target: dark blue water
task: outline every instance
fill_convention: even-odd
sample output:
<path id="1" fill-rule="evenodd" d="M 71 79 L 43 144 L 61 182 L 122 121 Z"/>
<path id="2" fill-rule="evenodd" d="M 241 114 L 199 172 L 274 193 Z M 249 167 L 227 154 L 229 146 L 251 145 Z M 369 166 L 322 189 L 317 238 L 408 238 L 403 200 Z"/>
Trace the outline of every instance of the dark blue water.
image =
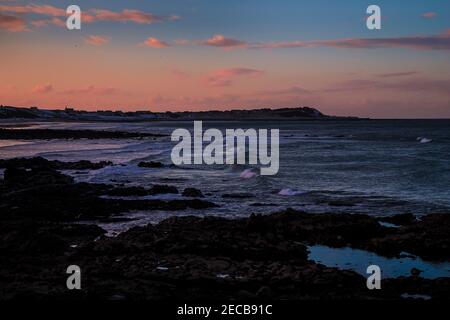
<path id="1" fill-rule="evenodd" d="M 328 266 L 343 269 L 350 269 L 364 276 L 368 276 L 367 271 L 367 267 L 371 265 L 376 265 L 380 267 L 382 278 L 393 278 L 401 276 L 411 276 L 411 269 L 414 268 L 421 270 L 421 277 L 433 279 L 443 277 L 450 277 L 450 262 L 433 262 L 425 261 L 412 255 L 406 257 L 396 258 L 389 258 L 383 257 L 371 252 L 349 248 L 332 248 L 320 245 L 309 246 L 309 259 Z"/>
<path id="2" fill-rule="evenodd" d="M 191 171 L 185 178 L 195 186 L 217 193 L 231 192 L 253 195 L 253 197 L 223 201 L 225 207 L 231 207 L 241 215 L 249 205 L 253 211 L 266 211 L 270 208 L 291 207 L 314 212 L 347 211 L 381 215 L 409 212 L 420 215 L 432 212 L 447 212 L 450 205 L 450 120 L 373 120 L 371 121 L 347 121 L 259 122 L 216 122 L 204 123 L 204 128 L 213 127 L 221 129 L 230 128 L 280 128 L 280 172 L 275 176 L 261 176 L 246 180 L 238 178 L 240 173 L 251 166 L 215 167 L 200 168 L 195 166 L 187 166 Z M 179 127 L 181 123 L 165 123 L 166 127 Z M 282 190 L 290 196 L 283 196 L 278 193 Z M 187 127 L 191 127 L 193 123 L 182 123 Z M 253 207 L 257 204 L 267 207 Z"/>

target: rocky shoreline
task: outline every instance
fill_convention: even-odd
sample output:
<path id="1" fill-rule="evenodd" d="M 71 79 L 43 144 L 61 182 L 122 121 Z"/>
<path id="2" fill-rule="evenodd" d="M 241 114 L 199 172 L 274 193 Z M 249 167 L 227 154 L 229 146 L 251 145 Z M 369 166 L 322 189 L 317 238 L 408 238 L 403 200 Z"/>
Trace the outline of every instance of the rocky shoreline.
<path id="1" fill-rule="evenodd" d="M 105 231 L 96 225 L 80 223 L 86 220 L 121 218 L 124 212 L 140 209 L 174 211 L 189 208 L 199 210 L 216 206 L 205 198 L 200 190 L 190 188 L 181 192 L 171 185 L 154 185 L 150 188 L 80 183 L 57 170 L 74 169 L 97 169 L 111 164 L 83 162 L 69 163 L 35 158 L 4 160 L 0 161 L 0 167 L 5 168 L 4 179 L 0 181 L 0 299 L 45 299 L 157 300 L 166 299 L 197 300 L 270 299 L 397 300 L 420 295 L 436 300 L 448 300 L 450 296 L 450 278 L 425 279 L 413 270 L 411 276 L 382 280 L 382 290 L 367 290 L 366 278 L 352 271 L 327 267 L 308 259 L 308 245 L 320 244 L 332 247 L 349 247 L 367 250 L 386 256 L 398 256 L 404 251 L 429 260 L 450 261 L 450 214 L 431 214 L 418 220 L 413 216 L 399 216 L 390 221 L 399 225 L 395 228 L 382 225 L 377 218 L 365 215 L 337 214 L 312 214 L 291 210 L 264 215 L 252 215 L 247 218 L 233 220 L 214 217 L 171 217 L 158 224 L 132 228 L 113 238 L 105 236 Z M 73 264 L 80 266 L 82 274 L 82 290 L 70 290 L 66 289 L 67 267 Z M 182 200 L 125 200 L 114 196 L 141 195 L 156 195 L 166 193 L 182 193 Z"/>

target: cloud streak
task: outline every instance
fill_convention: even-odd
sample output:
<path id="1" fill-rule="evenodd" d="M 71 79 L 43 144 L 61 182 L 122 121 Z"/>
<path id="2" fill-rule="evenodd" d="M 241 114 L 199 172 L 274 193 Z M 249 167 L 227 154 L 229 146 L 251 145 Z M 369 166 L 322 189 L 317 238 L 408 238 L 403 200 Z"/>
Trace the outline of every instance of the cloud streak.
<path id="1" fill-rule="evenodd" d="M 111 39 L 112 38 L 98 35 L 89 35 L 88 37 L 84 39 L 86 43 L 92 45 L 97 46 L 101 46 L 107 44 Z"/>
<path id="2" fill-rule="evenodd" d="M 206 82 L 209 86 L 216 87 L 225 87 L 233 85 L 233 81 L 236 77 L 251 76 L 259 76 L 265 73 L 261 70 L 246 68 L 228 68 L 226 69 L 220 69 L 213 72 L 210 75 L 206 77 Z"/>
<path id="3" fill-rule="evenodd" d="M 379 77 L 386 78 L 403 77 L 414 75 L 416 75 L 420 73 L 421 72 L 415 71 L 407 71 L 403 72 L 388 73 L 380 74 L 376 75 Z"/>
<path id="4" fill-rule="evenodd" d="M 225 37 L 224 35 L 217 34 L 215 35 L 209 39 L 202 41 L 198 42 L 202 45 L 211 46 L 215 47 L 231 49 L 238 48 L 243 48 L 249 45 L 248 44 L 247 42 L 236 39 L 230 38 Z"/>
<path id="5" fill-rule="evenodd" d="M 229 38 L 223 35 L 217 34 L 210 39 L 193 42 L 186 40 L 178 41 L 177 44 L 190 44 L 194 43 L 199 45 L 216 47 L 226 49 L 277 49 L 300 48 L 316 48 L 325 47 L 341 49 L 368 49 L 391 48 L 397 48 L 421 50 L 450 50 L 450 29 L 441 34 L 412 36 L 404 37 L 380 38 L 349 38 L 329 40 L 295 41 L 263 42 L 253 43 L 233 38 Z"/>
<path id="6" fill-rule="evenodd" d="M 11 15 L 8 15 L 0 14 L 0 29 L 2 29 L 11 32 L 18 32 L 29 31 L 26 25 L 26 23 L 22 18 Z"/>
<path id="7" fill-rule="evenodd" d="M 42 85 L 36 85 L 32 90 L 33 93 L 43 94 L 48 93 L 54 90 L 52 84 L 44 84 Z"/>
<path id="8" fill-rule="evenodd" d="M 49 5 L 40 5 L 30 4 L 28 5 L 0 5 L 0 11 L 6 12 L 19 13 L 21 14 L 30 13 L 59 17 L 66 16 L 66 10 Z"/>
<path id="9" fill-rule="evenodd" d="M 301 41 L 274 42 L 268 43 L 262 43 L 250 46 L 253 49 L 269 49 L 292 48 L 308 48 L 329 47 L 343 49 L 366 49 L 389 48 L 398 48 L 424 50 L 450 50 L 450 34 L 448 31 L 444 33 L 436 35 L 387 38 L 354 38 L 331 40 Z"/>
<path id="10" fill-rule="evenodd" d="M 421 15 L 424 18 L 431 19 L 436 17 L 437 15 L 437 13 L 435 12 L 426 12 Z"/>
<path id="11" fill-rule="evenodd" d="M 100 9 L 90 9 L 87 13 L 82 16 L 82 20 L 89 23 L 92 22 L 104 21 L 125 22 L 132 22 L 138 24 L 151 24 L 166 21 L 173 21 L 179 19 L 179 17 L 174 15 L 170 16 L 162 16 L 149 13 L 138 10 L 125 9 L 119 12 L 115 12 L 110 10 Z"/>
<path id="12" fill-rule="evenodd" d="M 170 46 L 167 42 L 161 40 L 153 37 L 149 37 L 142 43 L 139 45 L 143 46 L 160 49 L 166 48 Z"/>
<path id="13" fill-rule="evenodd" d="M 82 11 L 82 23 L 105 22 L 120 22 L 125 23 L 129 22 L 139 24 L 150 24 L 168 21 L 174 21 L 179 19 L 179 17 L 175 15 L 166 16 L 162 15 L 157 15 L 149 12 L 145 12 L 140 10 L 126 9 L 117 12 L 105 9 L 90 9 Z M 65 23 L 61 23 L 61 18 L 65 18 L 67 14 L 65 9 L 56 7 L 51 5 L 42 5 L 30 4 L 28 5 L 0 5 L 0 11 L 5 12 L 19 14 L 35 14 L 52 17 L 51 19 L 39 19 L 31 20 L 31 24 L 38 27 L 49 25 L 65 26 Z"/>
<path id="14" fill-rule="evenodd" d="M 51 17 L 53 18 L 45 19 L 40 19 L 31 21 L 31 24 L 36 27 L 42 27 L 52 25 L 61 27 L 65 27 L 66 25 L 65 21 L 60 18 L 56 17 Z"/>

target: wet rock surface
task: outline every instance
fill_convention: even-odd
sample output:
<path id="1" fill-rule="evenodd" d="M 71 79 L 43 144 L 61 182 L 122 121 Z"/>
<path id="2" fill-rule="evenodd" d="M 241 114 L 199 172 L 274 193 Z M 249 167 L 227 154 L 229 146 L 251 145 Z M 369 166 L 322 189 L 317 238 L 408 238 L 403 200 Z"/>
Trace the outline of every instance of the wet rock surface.
<path id="1" fill-rule="evenodd" d="M 118 187 L 113 185 L 80 183 L 50 167 L 29 166 L 21 165 L 16 167 L 9 165 L 0 184 L 0 299 L 110 299 L 131 300 L 177 298 L 186 300 L 205 299 L 209 300 L 254 299 L 401 299 L 406 295 L 425 295 L 435 299 L 450 299 L 450 278 L 424 279 L 415 270 L 410 277 L 382 280 L 383 290 L 367 290 L 366 278 L 352 271 L 326 267 L 308 259 L 307 244 L 321 244 L 336 247 L 350 246 L 392 255 L 405 251 L 430 259 L 449 260 L 450 214 L 433 214 L 398 228 L 382 227 L 376 218 L 364 215 L 338 214 L 313 214 L 292 210 L 234 220 L 215 217 L 171 217 L 158 224 L 132 228 L 114 238 L 104 237 L 105 231 L 95 225 L 79 224 L 84 219 L 115 219 L 116 215 L 131 210 L 172 210 L 213 207 L 213 203 L 198 199 L 164 201 L 160 200 L 132 200 L 110 199 L 103 196 L 112 194 L 145 195 L 154 188 L 164 191 L 170 190 L 170 186 L 155 186 L 151 188 Z M 80 266 L 82 273 L 82 290 L 69 291 L 66 287 L 67 267 L 73 264 Z"/>

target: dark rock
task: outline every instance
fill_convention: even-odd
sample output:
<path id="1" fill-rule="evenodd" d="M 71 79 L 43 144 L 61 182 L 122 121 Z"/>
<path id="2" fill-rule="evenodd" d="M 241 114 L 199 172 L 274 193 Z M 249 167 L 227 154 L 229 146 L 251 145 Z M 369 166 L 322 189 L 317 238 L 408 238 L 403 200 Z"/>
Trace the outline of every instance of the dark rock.
<path id="1" fill-rule="evenodd" d="M 182 194 L 183 196 L 188 197 L 195 197 L 200 198 L 204 197 L 204 196 L 201 191 L 195 188 L 185 188 Z"/>
<path id="2" fill-rule="evenodd" d="M 62 174 L 55 170 L 51 169 L 34 169 L 30 170 L 20 169 L 13 167 L 7 167 L 4 172 L 4 182 L 9 185 L 13 184 L 17 185 L 21 185 L 29 187 L 43 185 L 69 184 L 73 184 L 73 178 L 66 175 Z"/>
<path id="3" fill-rule="evenodd" d="M 152 200 L 127 200 L 102 198 L 104 194 L 125 196 L 132 195 L 154 195 L 166 193 L 179 193 L 175 187 L 164 185 L 155 185 L 149 189 L 138 187 L 118 187 L 102 184 L 74 183 L 73 178 L 47 167 L 28 170 L 13 167 L 5 169 L 4 180 L 0 182 L 0 211 L 2 216 L 10 218 L 27 217 L 57 221 L 104 219 L 112 215 L 134 210 L 183 210 L 188 208 L 201 209 L 216 207 L 214 203 L 197 199 L 187 200 L 177 200 L 165 201 L 156 199 Z"/>
<path id="4" fill-rule="evenodd" d="M 254 195 L 250 193 L 227 193 L 222 195 L 222 198 L 234 198 L 239 199 L 250 198 L 254 197 Z"/>
<path id="5" fill-rule="evenodd" d="M 16 221 L 0 222 L 0 250 L 3 254 L 16 255 L 21 254 L 33 255 L 45 253 L 55 254 L 67 251 L 71 247 L 69 245 L 86 243 L 104 234 L 106 232 L 99 227 L 94 225 L 87 225 L 77 224 L 71 225 L 46 222 L 36 222 L 29 220 L 24 220 L 20 221 Z"/>
<path id="6" fill-rule="evenodd" d="M 35 157 L 33 158 L 16 158 L 4 160 L 0 159 L 0 168 L 14 167 L 15 168 L 40 169 L 44 168 L 58 170 L 94 170 L 102 168 L 106 166 L 112 165 L 112 162 L 106 161 L 102 161 L 98 163 L 93 163 L 89 161 L 83 160 L 75 162 L 63 162 L 56 160 L 48 160 L 44 158 L 40 157 Z"/>
<path id="7" fill-rule="evenodd" d="M 412 268 L 410 271 L 411 275 L 415 277 L 421 276 L 419 275 L 424 271 L 416 268 Z"/>
<path id="8" fill-rule="evenodd" d="M 143 161 L 138 163 L 138 167 L 147 168 L 159 168 L 163 167 L 163 164 L 160 162 L 155 161 L 145 162 Z"/>
<path id="9" fill-rule="evenodd" d="M 86 226 L 79 225 L 75 228 L 51 222 L 37 223 L 32 219 L 18 232 L 18 226 L 10 223 L 0 224 L 0 252 L 2 256 L 2 267 L 0 271 L 0 298 L 5 299 L 24 297 L 35 299 L 100 299 L 104 300 L 183 299 L 193 300 L 204 299 L 219 301 L 242 299 L 277 300 L 331 299 L 348 300 L 399 300 L 403 293 L 428 295 L 434 299 L 446 299 L 449 293 L 450 279 L 446 278 L 431 280 L 417 276 L 383 280 L 383 290 L 367 290 L 365 278 L 353 271 L 330 268 L 308 261 L 307 248 L 299 239 L 308 239 L 316 241 L 332 241 L 337 233 L 347 242 L 384 233 L 385 229 L 372 229 L 379 223 L 371 217 L 360 215 L 316 215 L 290 210 L 285 212 L 234 220 L 211 217 L 172 217 L 158 224 L 132 228 L 114 238 L 101 237 L 96 241 L 91 240 L 102 234 L 101 230 L 88 230 Z M 75 261 L 81 266 L 85 279 L 83 291 L 73 295 L 60 283 L 60 274 Z M 351 229 L 357 230 L 362 227 L 372 235 L 351 235 Z M 219 273 L 228 277 L 218 277 Z"/>
<path id="10" fill-rule="evenodd" d="M 155 185 L 150 188 L 146 188 L 138 186 L 124 187 L 117 187 L 107 191 L 107 195 L 114 196 L 144 196 L 149 195 L 166 194 L 170 193 L 171 194 L 178 194 L 179 191 L 176 187 L 167 185 Z"/>
<path id="11" fill-rule="evenodd" d="M 339 200 L 335 200 L 333 201 L 329 201 L 328 204 L 330 206 L 342 207 L 343 206 L 349 206 L 347 207 L 355 206 L 355 203 L 349 201 Z"/>
<path id="12" fill-rule="evenodd" d="M 143 188 L 145 187 L 131 186 L 133 187 L 119 187 L 112 189 L 107 192 L 108 195 L 113 196 L 145 196 L 150 194 L 148 189 Z"/>
<path id="13" fill-rule="evenodd" d="M 378 218 L 379 221 L 390 223 L 397 225 L 409 225 L 415 222 L 416 221 L 416 217 L 411 213 L 403 213 L 405 214 L 400 214 L 392 216 Z"/>
<path id="14" fill-rule="evenodd" d="M 269 287 L 265 286 L 264 286 L 260 288 L 256 294 L 256 296 L 260 299 L 270 299 L 272 296 L 272 291 Z"/>
<path id="15" fill-rule="evenodd" d="M 271 203 L 260 203 L 256 202 L 258 203 L 252 203 L 248 206 L 259 207 L 270 207 L 277 206 L 277 204 Z"/>
<path id="16" fill-rule="evenodd" d="M 149 194 L 168 194 L 166 193 L 178 194 L 179 192 L 177 188 L 173 186 L 165 185 L 155 185 L 149 190 Z"/>
<path id="17" fill-rule="evenodd" d="M 398 255 L 402 252 L 407 252 L 429 260 L 450 260 L 450 229 L 450 214 L 431 214 L 422 218 L 421 221 L 416 221 L 409 225 L 403 226 L 394 230 L 382 237 L 376 237 L 370 240 L 367 244 L 367 249 L 386 255 Z"/>
<path id="18" fill-rule="evenodd" d="M 306 241 L 313 244 L 317 243 L 335 247 L 352 245 L 359 246 L 376 236 L 382 236 L 386 234 L 387 228 L 382 227 L 374 218 L 364 215 L 354 214 L 310 214 L 303 212 L 290 209 L 285 211 L 266 216 L 260 215 L 252 215 L 247 221 L 247 228 L 250 229 L 266 230 L 266 232 L 275 232 L 284 234 L 286 237 L 300 241 Z"/>

